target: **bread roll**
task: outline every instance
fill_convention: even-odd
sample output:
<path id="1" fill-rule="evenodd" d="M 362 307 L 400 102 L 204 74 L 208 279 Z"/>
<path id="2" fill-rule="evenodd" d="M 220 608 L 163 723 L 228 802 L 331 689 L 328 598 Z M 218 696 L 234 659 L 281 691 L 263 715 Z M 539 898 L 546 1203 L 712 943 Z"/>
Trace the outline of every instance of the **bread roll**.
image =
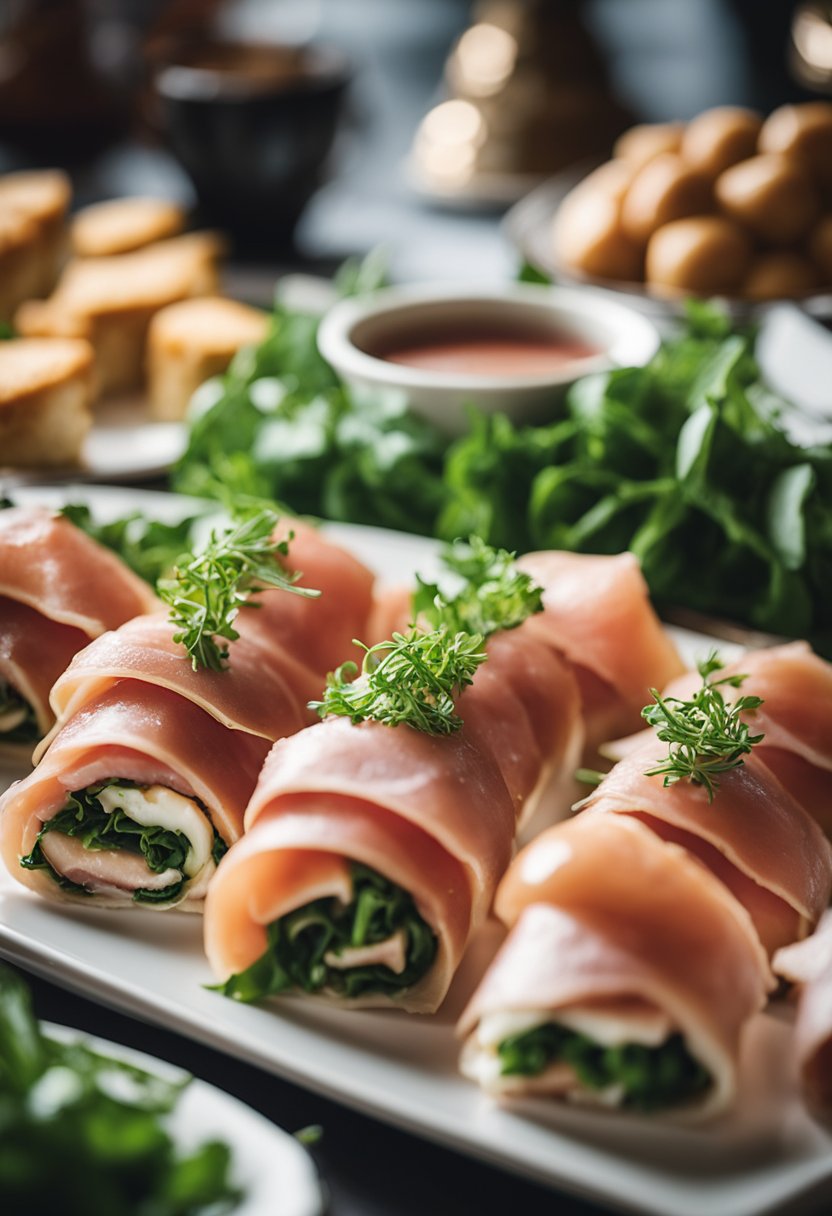
<path id="1" fill-rule="evenodd" d="M 110 200 L 88 206 L 77 213 L 72 223 L 71 234 L 73 252 L 80 257 L 109 256 L 133 251 L 164 239 L 178 235 L 185 226 L 185 212 L 178 204 L 165 199 L 146 197 L 130 197 Z"/>
<path id="2" fill-rule="evenodd" d="M 784 245 L 793 243 L 805 235 L 818 214 L 820 207 L 817 193 L 807 173 L 797 161 L 779 154 L 765 154 L 756 156 L 732 167 L 719 176 L 715 184 L 716 198 L 722 210 L 736 221 L 744 225 L 759 238 L 771 244 Z"/>
<path id="3" fill-rule="evenodd" d="M 15 466 L 63 466 L 78 463 L 83 440 L 92 422 L 91 406 L 94 393 L 94 364 L 92 347 L 85 341 L 68 339 L 17 339 L 0 342 L 0 464 Z"/>
<path id="4" fill-rule="evenodd" d="M 655 233 L 648 244 L 646 259 L 646 279 L 649 285 L 661 293 L 670 294 L 690 292 L 698 295 L 731 294 L 738 290 L 746 274 L 751 256 L 751 242 L 741 227 L 730 220 L 720 216 L 703 216 L 683 219 L 667 224 Z"/>
<path id="5" fill-rule="evenodd" d="M 18 305 L 28 298 L 49 294 L 55 285 L 66 250 L 66 215 L 71 195 L 69 180 L 63 172 L 50 170 L 13 173 L 0 177 L 0 320 L 9 321 Z"/>
<path id="6" fill-rule="evenodd" d="M 642 124 L 634 126 L 622 134 L 615 143 L 613 151 L 615 157 L 624 160 L 636 170 L 642 167 L 659 155 L 666 152 L 678 152 L 681 146 L 685 124 L 676 121 L 666 123 Z"/>
<path id="7" fill-rule="evenodd" d="M 808 294 L 819 286 L 820 276 L 817 268 L 806 256 L 794 251 L 766 251 L 753 260 L 742 288 L 742 294 L 750 300 L 767 300 L 779 298 L 795 298 Z"/>
<path id="8" fill-rule="evenodd" d="M 646 243 L 656 230 L 674 220 L 708 212 L 712 209 L 712 195 L 711 184 L 706 176 L 688 167 L 678 154 L 664 153 L 652 160 L 638 172 L 623 199 L 621 206 L 621 225 L 626 236 L 636 243 Z"/>
<path id="9" fill-rule="evenodd" d="M 754 155 L 757 150 L 757 142 L 762 124 L 762 117 L 755 112 L 741 107 L 724 106 L 708 110 L 695 117 L 686 127 L 681 143 L 681 155 L 688 165 L 714 179 L 727 168 Z"/>
<path id="10" fill-rule="evenodd" d="M 785 105 L 774 111 L 765 122 L 760 133 L 759 146 L 761 152 L 786 154 L 799 160 L 815 180 L 822 184 L 826 192 L 832 191 L 832 102 L 817 101 L 799 105 Z"/>

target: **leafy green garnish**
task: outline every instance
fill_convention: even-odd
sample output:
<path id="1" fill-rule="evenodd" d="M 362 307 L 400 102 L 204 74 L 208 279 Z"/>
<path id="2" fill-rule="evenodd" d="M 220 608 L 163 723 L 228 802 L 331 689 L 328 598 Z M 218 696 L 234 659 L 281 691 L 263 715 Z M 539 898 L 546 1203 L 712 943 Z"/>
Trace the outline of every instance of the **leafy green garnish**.
<path id="1" fill-rule="evenodd" d="M 619 1085 L 623 1090 L 622 1106 L 646 1112 L 689 1102 L 703 1094 L 711 1082 L 710 1075 L 688 1051 L 682 1034 L 674 1034 L 657 1048 L 634 1043 L 606 1048 L 584 1035 L 554 1022 L 548 1022 L 523 1033 L 505 1038 L 498 1046 L 502 1075 L 537 1076 L 551 1064 L 561 1062 L 572 1067 L 583 1087 L 596 1091 Z"/>
<path id="2" fill-rule="evenodd" d="M 105 524 L 97 522 L 87 504 L 75 503 L 64 506 L 61 511 L 72 523 L 101 544 L 115 552 L 135 573 L 153 586 L 159 579 L 170 572 L 181 555 L 193 548 L 195 527 L 201 516 L 191 515 L 174 524 L 157 521 L 137 511 Z"/>
<path id="3" fill-rule="evenodd" d="M 29 990 L 13 970 L 0 966 L 0 1190 L 4 1212 L 34 1216 L 115 1216 L 220 1216 L 237 1208 L 243 1193 L 230 1180 L 231 1154 L 226 1143 L 206 1142 L 185 1154 L 180 1151 L 165 1124 L 190 1079 L 170 1081 L 132 1065 L 103 1055 L 82 1040 L 65 1042 L 45 1036 L 34 1017 Z"/>
<path id="4" fill-rule="evenodd" d="M 406 724 L 425 733 L 441 735 L 455 733 L 463 724 L 455 709 L 454 698 L 472 682 L 476 670 L 487 657 L 482 635 L 462 632 L 452 633 L 443 628 L 427 632 L 414 628 L 404 634 L 398 633 L 372 647 L 356 642 L 365 652 L 360 675 L 356 662 L 348 661 L 328 676 L 323 700 L 310 702 L 309 707 L 324 717 L 331 715 L 347 716 L 354 725 L 370 719 L 391 726 Z"/>
<path id="5" fill-rule="evenodd" d="M 489 545 L 473 534 L 467 541 L 459 540 L 444 548 L 440 558 L 445 568 L 457 576 L 458 587 L 452 591 L 435 583 L 429 583 L 419 578 L 417 590 L 413 598 L 414 616 L 423 618 L 434 628 L 444 627 L 451 633 L 464 632 L 475 633 L 487 638 L 496 632 L 516 628 L 531 615 L 543 610 L 542 590 L 529 575 L 515 566 L 515 554 Z"/>
<path id="6" fill-rule="evenodd" d="M 718 775 L 743 765 L 745 756 L 765 737 L 761 734 L 752 735 L 741 714 L 755 710 L 764 702 L 759 696 L 743 695 L 728 704 L 723 694 L 724 687 L 739 688 L 748 676 L 741 674 L 728 675 L 714 681 L 711 677 L 724 667 L 716 652 L 711 652 L 707 659 L 696 665 L 703 684 L 690 699 L 664 697 L 652 688 L 653 703 L 642 710 L 642 716 L 656 731 L 658 739 L 668 744 L 668 757 L 658 765 L 646 771 L 646 776 L 662 775 L 665 788 L 685 778 L 705 787 L 710 804 L 719 786 Z"/>
<path id="7" fill-rule="evenodd" d="M 163 903 L 175 899 L 181 892 L 187 880 L 184 869 L 191 843 L 185 833 L 155 825 L 142 825 L 131 819 L 122 808 L 106 811 L 97 797 L 103 790 L 112 786 L 139 788 L 133 782 L 117 779 L 104 782 L 67 794 L 67 803 L 56 815 L 45 821 L 29 854 L 20 860 L 20 865 L 27 869 L 45 869 L 62 888 L 84 895 L 90 894 L 85 887 L 68 879 L 53 869 L 43 852 L 41 842 L 44 836 L 55 831 L 80 840 L 86 850 L 120 849 L 142 856 L 149 869 L 156 874 L 170 869 L 179 870 L 181 878 L 163 889 L 138 889 L 132 893 L 133 900 L 142 903 Z M 227 850 L 227 845 L 214 829 L 213 859 L 217 864 Z"/>
<path id="8" fill-rule="evenodd" d="M 254 964 L 216 988 L 225 995 L 248 1002 L 295 989 L 313 993 L 325 989 L 350 999 L 371 993 L 383 993 L 393 996 L 416 984 L 434 962 L 437 946 L 435 934 L 421 917 L 410 894 L 367 866 L 352 862 L 350 868 L 353 888 L 351 901 L 345 905 L 335 898 L 324 898 L 309 903 L 274 922 L 268 929 L 268 949 Z M 397 974 L 385 965 L 371 964 L 344 968 L 332 967 L 324 958 L 348 948 L 370 946 L 387 940 L 400 931 L 405 937 L 405 969 Z"/>
<path id="9" fill-rule="evenodd" d="M 41 732 L 34 709 L 12 685 L 0 678 L 0 720 L 8 713 L 10 722 L 15 723 L 7 729 L 0 728 L 0 743 L 34 743 L 40 738 Z"/>
<path id="10" fill-rule="evenodd" d="M 170 577 L 159 580 L 158 589 L 159 597 L 171 607 L 170 620 L 177 630 L 173 641 L 183 644 L 191 658 L 194 671 L 201 667 L 216 671 L 223 670 L 228 660 L 228 646 L 219 644 L 216 639 L 234 640 L 240 636 L 234 625 L 240 608 L 251 601 L 251 597 L 268 587 L 278 588 L 306 597 L 317 597 L 320 591 L 294 585 L 301 574 L 287 572 L 277 559 L 288 556 L 289 541 L 276 542 L 272 537 L 280 516 L 274 511 L 262 508 L 220 534 L 213 532 L 202 552 L 175 567 Z"/>

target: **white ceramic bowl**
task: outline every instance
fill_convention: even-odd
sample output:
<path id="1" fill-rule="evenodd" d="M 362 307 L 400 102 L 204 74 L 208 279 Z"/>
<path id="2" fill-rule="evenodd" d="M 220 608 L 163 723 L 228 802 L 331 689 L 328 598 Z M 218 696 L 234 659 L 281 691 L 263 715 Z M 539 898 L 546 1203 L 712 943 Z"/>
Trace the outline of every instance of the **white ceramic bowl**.
<path id="1" fill-rule="evenodd" d="M 571 383 L 585 374 L 615 366 L 643 365 L 656 353 L 660 335 L 650 320 L 602 294 L 580 289 L 514 284 L 491 290 L 470 289 L 444 284 L 386 288 L 364 297 L 340 301 L 323 317 L 317 343 L 322 354 L 352 389 L 400 395 L 411 408 L 448 434 L 459 435 L 467 429 L 466 407 L 473 404 L 486 413 L 503 412 L 517 423 L 542 423 L 555 417 L 557 403 Z M 521 330 L 524 325 L 537 333 L 550 331 L 582 341 L 600 350 L 598 354 L 575 360 L 542 375 L 481 376 L 405 366 L 370 353 L 455 325 L 473 332 L 480 325 L 492 331 L 502 325 Z"/>

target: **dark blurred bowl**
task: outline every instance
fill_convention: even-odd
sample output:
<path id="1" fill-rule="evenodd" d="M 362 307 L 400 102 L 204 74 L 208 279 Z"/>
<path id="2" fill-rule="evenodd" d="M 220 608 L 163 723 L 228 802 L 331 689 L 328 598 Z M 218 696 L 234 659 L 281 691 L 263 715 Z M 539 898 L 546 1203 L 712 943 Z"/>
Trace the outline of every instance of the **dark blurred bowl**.
<path id="1" fill-rule="evenodd" d="M 294 47 L 271 44 L 250 44 L 188 39 L 157 42 L 148 49 L 156 122 L 169 147 L 193 181 L 202 219 L 230 231 L 238 251 L 265 252 L 287 246 L 304 206 L 322 181 L 324 166 L 333 144 L 343 97 L 351 75 L 348 60 L 335 49 L 313 45 Z"/>

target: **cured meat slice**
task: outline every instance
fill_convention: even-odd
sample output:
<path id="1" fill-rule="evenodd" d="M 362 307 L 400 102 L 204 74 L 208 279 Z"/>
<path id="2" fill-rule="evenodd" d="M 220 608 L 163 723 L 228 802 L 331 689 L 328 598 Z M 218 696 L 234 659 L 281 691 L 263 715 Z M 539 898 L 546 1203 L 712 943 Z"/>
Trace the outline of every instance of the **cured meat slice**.
<path id="1" fill-rule="evenodd" d="M 110 906 L 167 908 L 180 904 L 199 909 L 221 850 L 241 836 L 244 810 L 269 746 L 268 740 L 239 731 L 228 730 L 198 706 L 168 690 L 134 681 L 122 681 L 83 706 L 59 733 L 38 769 L 10 788 L 0 801 L 0 851 L 11 876 L 47 898 Z M 171 844 L 185 851 L 175 865 L 163 864 Z M 141 828 L 151 829 L 150 840 Z M 59 815 L 64 827 L 55 826 Z"/>
<path id="2" fill-rule="evenodd" d="M 238 618 L 238 629 L 245 634 L 255 623 L 265 635 L 288 653 L 302 658 L 304 665 L 320 677 L 357 654 L 353 638 L 365 639 L 373 603 L 374 575 L 358 559 L 320 533 L 317 529 L 297 519 L 283 518 L 279 524 L 274 537 L 279 540 L 289 539 L 289 554 L 282 562 L 289 570 L 301 572 L 298 585 L 318 589 L 322 594 L 315 598 L 306 598 L 269 588 L 257 595 L 257 607 L 244 610 Z"/>
<path id="3" fill-rule="evenodd" d="M 683 671 L 683 662 L 654 612 L 637 559 L 629 553 L 612 556 L 599 556 L 553 551 L 526 554 L 516 562 L 543 588 L 544 612 L 529 620 L 529 627 L 536 630 L 573 665 L 582 694 L 588 745 L 593 748 L 603 741 L 636 729 L 651 687 L 661 688 Z"/>
<path id="4" fill-rule="evenodd" d="M 159 603 L 149 588 L 114 555 L 61 516 L 43 507 L 15 507 L 0 511 L 0 742 L 5 747 L 12 745 L 30 746 L 50 728 L 54 718 L 48 702 L 49 689 L 73 656 L 91 639 L 139 614 L 148 612 Z"/>
<path id="5" fill-rule="evenodd" d="M 385 896 L 404 908 L 411 900 L 433 942 L 429 962 L 409 984 L 367 982 L 350 988 L 351 960 L 330 956 L 329 973 L 307 983 L 306 989 L 362 1005 L 395 1005 L 409 1011 L 432 1011 L 440 1004 L 472 930 L 485 919 L 498 880 L 510 859 L 515 825 L 514 806 L 490 752 L 465 733 L 436 738 L 404 726 L 389 727 L 370 721 L 356 726 L 344 719 L 330 719 L 277 744 L 269 756 L 246 814 L 246 836 L 222 864 L 209 895 L 206 924 L 206 950 L 215 970 L 222 979 L 251 967 L 271 948 L 270 934 L 290 912 L 300 914 L 327 889 L 333 904 L 324 911 L 330 919 L 344 910 L 348 891 L 354 903 L 355 865 L 365 866 L 385 884 Z M 390 953 L 390 933 L 372 942 L 352 942 Z M 345 986 L 338 990 L 333 973 L 340 964 Z"/>
<path id="6" fill-rule="evenodd" d="M 222 671 L 194 670 L 182 646 L 173 641 L 173 629 L 164 613 L 134 619 L 93 642 L 77 655 L 52 689 L 51 704 L 60 725 L 65 722 L 89 701 L 122 679 L 140 680 L 156 687 L 169 689 L 197 705 L 228 728 L 260 736 L 271 741 L 300 729 L 311 718 L 305 703 L 320 691 L 318 677 L 275 643 L 267 644 L 253 632 L 230 644 L 230 666 Z"/>
<path id="7" fill-rule="evenodd" d="M 718 791 L 710 804 L 704 787 L 685 779 L 665 788 L 662 777 L 645 775 L 666 753 L 666 747 L 649 732 L 629 755 L 618 763 L 584 803 L 584 814 L 614 813 L 638 817 L 660 836 L 680 844 L 700 858 L 746 907 L 769 953 L 806 935 L 816 924 L 832 894 L 832 850 L 819 827 L 757 757 L 757 748 L 743 765 L 720 774 Z"/>
<path id="8" fill-rule="evenodd" d="M 574 776 L 583 751 L 584 733 L 579 689 L 571 667 L 525 623 L 517 629 L 492 635 L 487 644 L 488 661 L 476 672 L 472 685 L 464 691 L 457 706 L 469 737 L 480 738 L 496 759 L 516 807 L 519 833 L 527 836 L 561 818 L 580 794 Z"/>
<path id="9" fill-rule="evenodd" d="M 150 611 L 158 602 L 150 588 L 114 554 L 89 537 L 67 519 L 44 507 L 15 507 L 0 511 L 0 594 L 28 605 L 47 618 L 79 629 L 91 639 L 135 616 Z"/>
<path id="10" fill-rule="evenodd" d="M 729 1105 L 735 1093 L 738 1052 L 743 1028 L 763 1003 L 772 978 L 748 915 L 699 862 L 632 819 L 584 815 L 546 831 L 518 855 L 499 887 L 494 909 L 512 930 L 460 1020 L 459 1033 L 465 1037 L 462 1070 L 494 1093 L 542 1093 L 564 1098 L 646 1110 L 676 1107 L 687 1117 L 712 1115 Z"/>
<path id="11" fill-rule="evenodd" d="M 777 973 L 800 986 L 799 1004 L 794 1033 L 794 1051 L 807 1104 L 817 1117 L 832 1121 L 832 912 L 827 912 L 813 937 L 779 951 L 773 961 Z"/>

